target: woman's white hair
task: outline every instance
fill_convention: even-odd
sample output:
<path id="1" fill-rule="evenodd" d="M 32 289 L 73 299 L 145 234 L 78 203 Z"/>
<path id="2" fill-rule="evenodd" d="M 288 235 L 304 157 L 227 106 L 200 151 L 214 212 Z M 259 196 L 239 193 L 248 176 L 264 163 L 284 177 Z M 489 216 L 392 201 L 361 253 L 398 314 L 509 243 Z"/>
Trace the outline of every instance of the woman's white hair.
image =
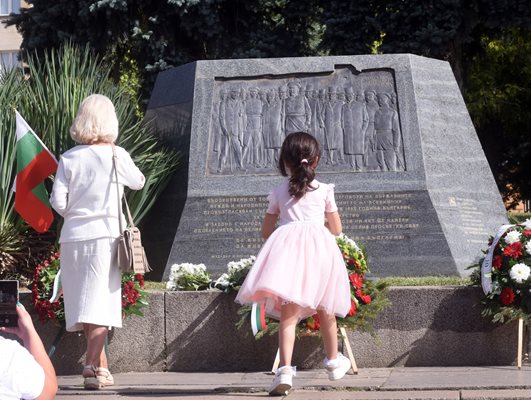
<path id="1" fill-rule="evenodd" d="M 111 143 L 117 139 L 118 135 L 118 121 L 113 103 L 108 97 L 98 94 L 92 94 L 84 99 L 70 128 L 70 135 L 75 142 L 82 144 L 92 144 L 100 142 Z"/>

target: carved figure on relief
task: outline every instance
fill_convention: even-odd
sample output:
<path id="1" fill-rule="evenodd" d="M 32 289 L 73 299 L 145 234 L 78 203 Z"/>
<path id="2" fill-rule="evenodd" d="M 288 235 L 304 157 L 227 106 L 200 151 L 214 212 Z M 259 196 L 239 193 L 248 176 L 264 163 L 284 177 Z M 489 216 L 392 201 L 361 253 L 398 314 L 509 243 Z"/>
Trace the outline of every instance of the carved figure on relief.
<path id="1" fill-rule="evenodd" d="M 266 94 L 266 101 L 264 102 L 263 109 L 264 120 L 263 125 L 263 133 L 265 145 L 267 165 L 272 165 L 278 161 L 281 146 L 285 136 L 283 129 L 284 113 L 283 100 L 276 93 L 276 89 L 270 89 Z"/>
<path id="2" fill-rule="evenodd" d="M 249 96 L 244 102 L 245 111 L 244 118 L 245 133 L 244 134 L 244 144 L 243 157 L 246 164 L 253 165 L 258 168 L 264 166 L 264 159 L 263 155 L 264 149 L 264 145 L 262 125 L 262 116 L 263 106 L 259 94 L 258 88 L 254 87 L 249 89 Z"/>
<path id="3" fill-rule="evenodd" d="M 240 94 L 238 88 L 234 86 L 230 90 L 228 97 L 225 101 L 222 100 L 220 104 L 220 123 L 222 134 L 226 142 L 228 156 L 224 158 L 220 157 L 220 170 L 228 162 L 230 166 L 230 172 L 234 170 L 235 165 L 244 170 L 243 163 L 243 156 L 242 152 L 243 144 L 243 104 L 239 96 Z"/>
<path id="4" fill-rule="evenodd" d="M 400 137 L 398 114 L 390 105 L 391 101 L 391 96 L 387 93 L 379 93 L 377 97 L 380 108 L 376 112 L 374 118 L 374 125 L 376 140 L 376 145 L 378 162 L 381 171 L 394 171 L 398 170 L 398 164 L 401 160 L 399 155 Z"/>
<path id="5" fill-rule="evenodd" d="M 365 93 L 366 106 L 369 118 L 369 122 L 366 134 L 366 138 L 368 139 L 367 160 L 367 165 L 369 170 L 374 170 L 378 169 L 379 165 L 377 159 L 376 141 L 374 125 L 374 119 L 376 111 L 380 108 L 376 98 L 376 93 L 371 90 L 367 90 Z"/>
<path id="6" fill-rule="evenodd" d="M 214 138 L 214 145 L 213 150 L 217 155 L 217 171 L 220 172 L 222 171 L 227 159 L 229 147 L 229 136 L 228 132 L 223 123 L 222 118 L 225 108 L 225 104 L 227 97 L 227 91 L 224 89 L 220 89 L 220 100 L 217 107 L 218 111 L 217 115 L 219 120 L 219 132 L 216 132 Z"/>
<path id="7" fill-rule="evenodd" d="M 346 87 L 346 98 L 347 102 L 343 105 L 342 116 L 343 139 L 344 147 L 344 152 L 349 165 L 357 171 L 363 171 L 366 167 L 367 146 L 366 133 L 369 123 L 369 117 L 363 95 L 361 92 L 356 93 L 356 99 L 352 87 Z"/>
<path id="8" fill-rule="evenodd" d="M 306 132 L 309 130 L 311 117 L 311 113 L 307 98 L 301 94 L 300 87 L 297 82 L 292 81 L 288 83 L 288 96 L 285 100 L 285 134 L 287 135 L 293 132 Z"/>
<path id="9" fill-rule="evenodd" d="M 342 143 L 342 137 L 341 116 L 343 103 L 337 98 L 336 87 L 328 87 L 328 100 L 325 105 L 324 114 L 324 126 L 325 130 L 324 132 L 325 136 L 323 146 L 327 153 L 328 157 L 327 163 L 334 165 L 343 158 L 341 150 L 343 146 L 340 146 L 340 140 Z"/>
<path id="10" fill-rule="evenodd" d="M 324 88 L 318 89 L 316 105 L 315 114 L 312 114 L 312 120 L 315 120 L 316 132 L 315 136 L 323 148 L 325 141 L 325 129 L 324 120 L 326 104 L 327 103 L 326 96 L 326 91 Z"/>
<path id="11" fill-rule="evenodd" d="M 318 101 L 317 96 L 317 91 L 312 84 L 308 84 L 305 91 L 305 95 L 310 108 L 310 112 L 309 127 L 308 133 L 309 133 L 318 139 L 318 135 L 319 123 L 318 118 L 316 118 Z"/>

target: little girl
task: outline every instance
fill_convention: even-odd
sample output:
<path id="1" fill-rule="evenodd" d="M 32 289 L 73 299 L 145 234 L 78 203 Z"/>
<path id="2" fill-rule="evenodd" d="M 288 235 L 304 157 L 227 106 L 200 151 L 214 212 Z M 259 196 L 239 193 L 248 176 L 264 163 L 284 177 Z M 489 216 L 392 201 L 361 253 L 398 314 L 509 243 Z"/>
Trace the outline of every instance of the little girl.
<path id="1" fill-rule="evenodd" d="M 279 168 L 282 175 L 290 178 L 273 189 L 268 198 L 269 205 L 262 227 L 262 236 L 267 240 L 258 255 L 236 298 L 240 304 L 264 303 L 267 315 L 280 321 L 279 334 L 280 364 L 269 392 L 270 395 L 284 395 L 292 386 L 292 379 L 296 370 L 291 364 L 297 322 L 318 312 L 320 320 L 321 333 L 326 354 L 324 365 L 331 381 L 342 378 L 351 366 L 350 361 L 337 351 L 337 327 L 335 315 L 345 317 L 351 306 L 348 278 L 342 255 L 333 236 L 341 233 L 342 227 L 334 197 L 333 185 L 324 184 L 314 178 L 320 155 L 320 145 L 312 135 L 302 132 L 288 134 L 282 146 L 279 161 Z M 274 229 L 278 219 L 279 227 Z"/>

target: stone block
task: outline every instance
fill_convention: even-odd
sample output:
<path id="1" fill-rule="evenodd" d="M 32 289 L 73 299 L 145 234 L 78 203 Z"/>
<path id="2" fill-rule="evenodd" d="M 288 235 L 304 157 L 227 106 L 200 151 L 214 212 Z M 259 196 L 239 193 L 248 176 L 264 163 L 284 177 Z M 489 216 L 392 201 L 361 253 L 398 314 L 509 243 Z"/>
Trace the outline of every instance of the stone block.
<path id="1" fill-rule="evenodd" d="M 344 232 L 367 248 L 372 275 L 377 276 L 468 275 L 466 268 L 480 256 L 489 236 L 506 220 L 505 209 L 449 64 L 443 61 L 408 54 L 199 61 L 162 72 L 158 76 L 146 114 L 159 138 L 183 154 L 182 165 L 143 227 L 146 246 L 156 270 L 151 276 L 167 277 L 171 264 L 184 262 L 205 263 L 215 276 L 225 272 L 227 262 L 257 254 L 263 242 L 259 233 L 269 191 L 282 180 L 275 169 L 279 143 L 288 132 L 304 129 L 318 137 L 324 147 L 316 178 L 336 185 L 336 196 L 343 222 Z"/>

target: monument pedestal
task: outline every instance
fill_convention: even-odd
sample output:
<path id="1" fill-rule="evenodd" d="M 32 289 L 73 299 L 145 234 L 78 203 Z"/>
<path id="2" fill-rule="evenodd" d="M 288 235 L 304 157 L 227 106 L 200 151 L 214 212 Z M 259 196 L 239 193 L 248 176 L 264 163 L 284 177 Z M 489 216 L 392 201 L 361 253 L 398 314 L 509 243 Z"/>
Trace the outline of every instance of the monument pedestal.
<path id="1" fill-rule="evenodd" d="M 179 214 L 178 223 L 162 219 L 152 222 L 168 236 L 175 236 L 170 248 L 159 250 L 168 255 L 164 275 L 168 275 L 171 264 L 184 262 L 203 263 L 216 275 L 225 272 L 227 262 L 255 255 L 262 245 L 260 230 L 269 191 L 283 179 L 276 171 L 279 143 L 293 130 L 306 130 L 318 138 L 324 148 L 316 179 L 336 185 L 336 195 L 345 233 L 368 249 L 370 270 L 374 276 L 467 275 L 466 268 L 480 257 L 489 236 L 500 225 L 506 222 L 505 209 L 448 62 L 406 54 L 386 55 L 199 61 L 159 73 L 146 114 L 158 136 L 184 153 L 183 161 L 188 167 L 175 178 L 161 200 L 170 215 Z M 155 251 L 146 236 L 148 250 Z"/>

